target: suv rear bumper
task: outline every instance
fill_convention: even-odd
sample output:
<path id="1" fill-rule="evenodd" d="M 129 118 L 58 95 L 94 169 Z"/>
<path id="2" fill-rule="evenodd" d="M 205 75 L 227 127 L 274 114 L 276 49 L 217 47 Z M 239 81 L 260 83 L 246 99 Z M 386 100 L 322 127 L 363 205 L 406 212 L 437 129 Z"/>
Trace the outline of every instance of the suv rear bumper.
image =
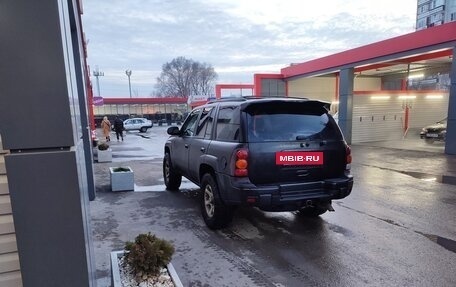
<path id="1" fill-rule="evenodd" d="M 348 175 L 343 177 L 327 179 L 319 181 L 300 183 L 291 183 L 275 185 L 254 185 L 247 179 L 243 179 L 222 175 L 220 183 L 220 190 L 226 194 L 220 194 L 225 203 L 231 205 L 251 205 L 256 206 L 263 210 L 272 211 L 287 211 L 296 210 L 309 204 L 309 200 L 314 203 L 344 198 L 351 193 L 353 185 L 353 175 Z"/>

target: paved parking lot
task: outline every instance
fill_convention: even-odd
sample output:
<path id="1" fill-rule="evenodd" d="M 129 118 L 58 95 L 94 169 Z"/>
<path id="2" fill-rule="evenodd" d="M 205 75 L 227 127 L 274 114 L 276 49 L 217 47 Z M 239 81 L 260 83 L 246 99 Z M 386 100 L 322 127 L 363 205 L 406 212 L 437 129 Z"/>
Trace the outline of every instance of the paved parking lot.
<path id="1" fill-rule="evenodd" d="M 165 191 L 161 169 L 163 144 L 166 139 L 165 127 L 155 127 L 144 135 L 130 132 L 123 143 L 112 142 L 114 159 L 112 163 L 94 163 L 98 198 L 90 204 L 97 272 L 98 286 L 109 286 L 109 251 L 122 249 L 125 241 L 132 240 L 138 233 L 151 232 L 174 243 L 176 251 L 172 261 L 185 286 L 445 286 L 452 286 L 456 280 L 456 194 L 454 185 L 440 182 L 443 177 L 456 178 L 456 157 L 436 152 L 409 151 L 375 146 L 354 145 L 352 170 L 355 177 L 354 189 L 350 197 L 334 202 L 335 212 L 327 213 L 316 219 L 303 218 L 291 212 L 272 213 L 246 208 L 239 208 L 231 226 L 221 231 L 212 231 L 206 228 L 199 212 L 198 189 L 191 183 L 185 181 L 180 192 L 174 193 Z M 135 192 L 114 193 L 110 191 L 108 166 L 130 165 L 135 172 Z"/>

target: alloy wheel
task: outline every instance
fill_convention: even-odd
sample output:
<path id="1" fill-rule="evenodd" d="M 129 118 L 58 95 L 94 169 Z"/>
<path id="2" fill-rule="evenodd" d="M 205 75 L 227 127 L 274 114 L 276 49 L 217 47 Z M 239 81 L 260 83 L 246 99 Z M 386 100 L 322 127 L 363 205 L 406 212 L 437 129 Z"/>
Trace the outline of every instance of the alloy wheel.
<path id="1" fill-rule="evenodd" d="M 206 185 L 203 196 L 204 196 L 204 206 L 208 217 L 213 217 L 215 209 L 214 198 L 212 187 L 210 185 Z"/>

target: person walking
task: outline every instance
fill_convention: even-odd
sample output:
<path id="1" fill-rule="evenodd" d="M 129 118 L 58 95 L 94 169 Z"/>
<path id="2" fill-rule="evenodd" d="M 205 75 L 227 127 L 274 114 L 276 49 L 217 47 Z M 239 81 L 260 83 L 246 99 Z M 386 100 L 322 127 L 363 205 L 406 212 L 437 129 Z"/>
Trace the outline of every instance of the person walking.
<path id="1" fill-rule="evenodd" d="M 107 117 L 108 116 L 104 116 L 104 117 L 101 123 L 101 127 L 103 132 L 103 134 L 106 140 L 107 143 L 108 141 L 109 143 L 110 139 L 111 123 L 110 122 Z"/>
<path id="2" fill-rule="evenodd" d="M 116 134 L 117 140 L 118 142 L 119 140 L 119 135 L 122 141 L 123 141 L 123 133 L 124 127 L 123 122 L 117 115 L 114 122 L 114 129 Z"/>

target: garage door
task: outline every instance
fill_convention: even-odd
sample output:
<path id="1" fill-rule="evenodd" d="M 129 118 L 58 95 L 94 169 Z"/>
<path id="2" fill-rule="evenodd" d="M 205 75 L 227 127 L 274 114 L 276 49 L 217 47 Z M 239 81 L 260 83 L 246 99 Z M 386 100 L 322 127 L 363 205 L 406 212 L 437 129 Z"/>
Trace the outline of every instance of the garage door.
<path id="1" fill-rule="evenodd" d="M 403 138 L 404 133 L 405 107 L 408 106 L 409 110 L 408 121 L 409 133 L 418 133 L 421 128 L 425 126 L 446 118 L 448 111 L 448 101 L 449 97 L 448 93 L 429 93 L 421 91 L 415 93 L 397 94 L 392 93 L 387 95 L 357 94 L 353 96 L 353 111 L 352 142 L 356 143 L 380 141 L 391 140 L 399 140 Z"/>
<path id="2" fill-rule="evenodd" d="M 352 143 L 357 143 L 401 139 L 403 135 L 403 122 L 404 112 L 401 101 L 398 100 L 396 96 L 385 96 L 381 95 L 377 96 L 365 95 L 355 95 L 353 98 L 353 111 L 352 134 Z"/>

